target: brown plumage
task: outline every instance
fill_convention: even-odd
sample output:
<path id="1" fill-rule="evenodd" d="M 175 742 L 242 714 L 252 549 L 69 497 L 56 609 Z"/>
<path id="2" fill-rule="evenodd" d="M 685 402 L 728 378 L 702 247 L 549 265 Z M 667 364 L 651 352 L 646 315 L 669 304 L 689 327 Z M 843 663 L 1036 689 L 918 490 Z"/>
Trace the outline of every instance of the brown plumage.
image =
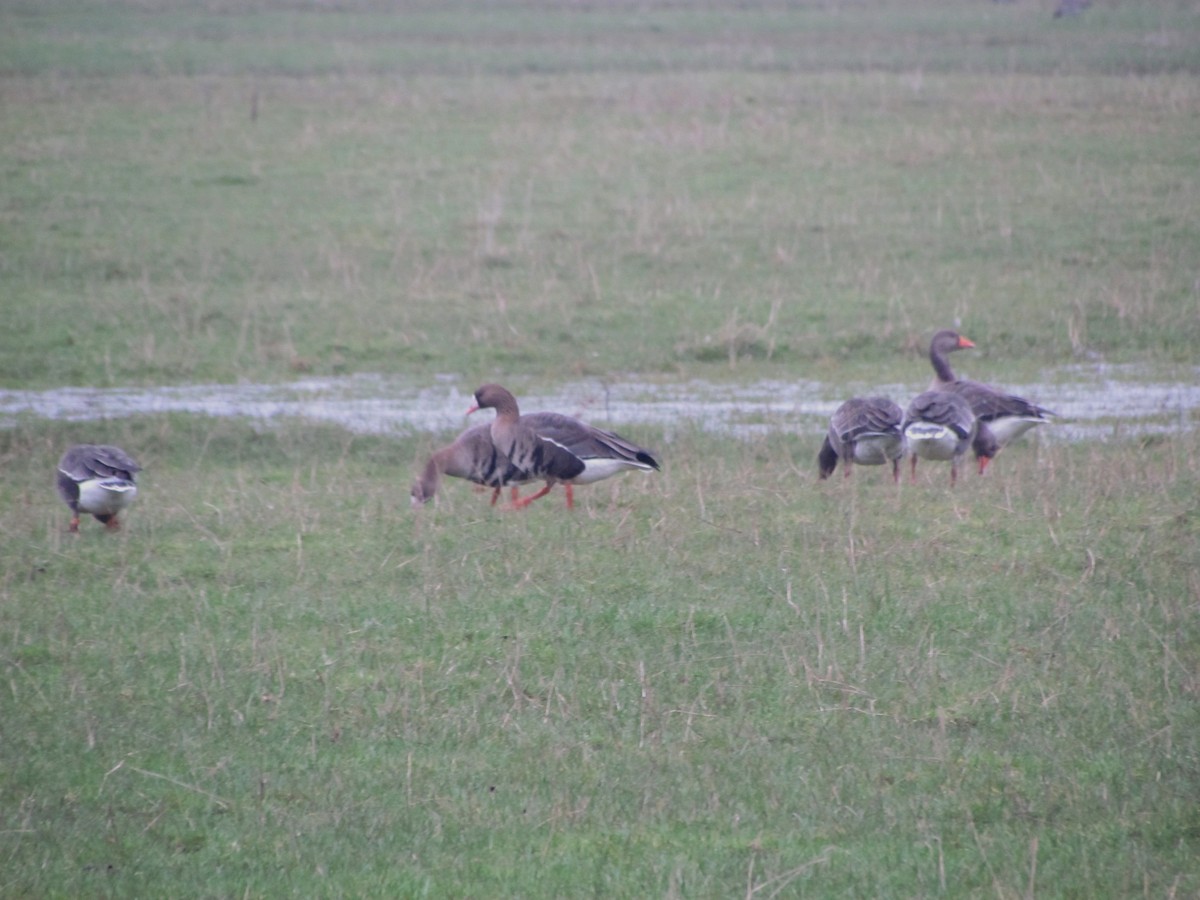
<path id="1" fill-rule="evenodd" d="M 549 492 L 558 482 L 566 485 L 568 508 L 573 505 L 573 486 L 592 483 L 631 469 L 646 471 L 659 470 L 659 464 L 651 453 L 612 432 L 602 430 L 565 415 L 543 412 L 522 416 L 514 395 L 499 384 L 485 384 L 475 392 L 476 404 L 468 413 L 484 408 L 496 409 L 496 417 L 490 426 L 490 437 L 495 448 L 517 470 L 528 476 L 527 480 L 545 480 L 545 487 L 533 495 L 514 502 L 514 506 L 523 507 Z"/>
<path id="2" fill-rule="evenodd" d="M 492 504 L 494 505 L 502 488 L 526 483 L 532 479 L 515 466 L 494 447 L 491 437 L 489 424 L 472 427 L 463 432 L 450 444 L 435 451 L 430 457 L 419 476 L 412 485 L 411 498 L 413 507 L 423 505 L 435 496 L 443 476 L 463 478 L 475 484 L 493 488 Z"/>

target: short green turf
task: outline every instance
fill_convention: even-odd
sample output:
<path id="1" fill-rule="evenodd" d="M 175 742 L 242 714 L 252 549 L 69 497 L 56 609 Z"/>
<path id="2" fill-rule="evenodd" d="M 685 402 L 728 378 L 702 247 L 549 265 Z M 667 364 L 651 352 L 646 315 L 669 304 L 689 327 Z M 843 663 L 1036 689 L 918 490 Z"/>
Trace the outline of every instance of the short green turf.
<path id="1" fill-rule="evenodd" d="M 432 507 L 410 510 L 407 486 L 440 436 L 361 437 L 323 426 L 157 415 L 84 424 L 20 420 L 0 433 L 0 896 L 281 897 L 1183 897 L 1200 895 L 1200 563 L 1196 441 L 1191 433 L 1081 445 L 1027 437 L 952 492 L 939 465 L 897 489 L 878 468 L 817 482 L 813 439 L 782 433 L 742 441 L 685 425 L 621 430 L 662 454 L 663 472 L 581 488 L 572 514 L 557 491 L 517 515 L 453 480 Z M 1200 239 L 1200 17 L 1194 3 L 1114 0 L 1056 22 L 1048 4 L 880 0 L 826 3 L 126 3 L 0 2 L 0 388 L 262 382 L 365 372 L 551 385 L 583 377 L 911 383 L 933 329 L 960 325 L 993 380 L 1010 382 L 1075 362 L 1117 362 L 1194 379 Z M 144 464 L 139 500 L 115 535 L 89 519 L 75 536 L 53 488 L 53 465 L 66 444 L 82 440 L 120 443 Z"/>

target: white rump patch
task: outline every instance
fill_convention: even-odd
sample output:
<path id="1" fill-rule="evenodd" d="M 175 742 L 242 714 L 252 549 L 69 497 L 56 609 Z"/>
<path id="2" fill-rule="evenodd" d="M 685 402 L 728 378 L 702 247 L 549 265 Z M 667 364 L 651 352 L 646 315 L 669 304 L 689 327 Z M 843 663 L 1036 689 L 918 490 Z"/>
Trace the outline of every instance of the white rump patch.
<path id="1" fill-rule="evenodd" d="M 124 479 L 116 478 L 95 478 L 84 481 L 79 484 L 80 493 L 78 503 L 80 510 L 89 514 L 112 515 L 129 505 L 137 495 L 136 485 Z"/>
<path id="2" fill-rule="evenodd" d="M 947 427 L 933 423 L 923 422 L 914 422 L 904 431 L 909 440 L 922 441 L 938 441 L 948 439 L 957 440 L 957 436 Z"/>

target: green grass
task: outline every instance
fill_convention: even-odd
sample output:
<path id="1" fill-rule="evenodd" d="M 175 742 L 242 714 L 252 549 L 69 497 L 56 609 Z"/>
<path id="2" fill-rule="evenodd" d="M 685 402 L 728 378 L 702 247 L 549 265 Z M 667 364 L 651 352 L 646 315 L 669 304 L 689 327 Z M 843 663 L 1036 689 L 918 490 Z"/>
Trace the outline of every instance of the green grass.
<path id="1" fill-rule="evenodd" d="M 1190 6 L 1126 3 L 1059 23 L 1036 5 L 860 3 L 817 7 L 564 9 L 522 5 L 419 7 L 394 14 L 363 4 L 322 12 L 268 4 L 228 15 L 165 2 L 159 5 L 10 4 L 4 13 L 3 142 L 0 146 L 0 283 L 8 326 L 0 339 L 0 384 L 9 386 L 289 379 L 302 372 L 462 372 L 467 383 L 520 371 L 550 378 L 621 371 L 711 376 L 728 368 L 731 344 L 744 374 L 832 373 L 859 360 L 873 371 L 922 346 L 934 328 L 957 320 L 987 353 L 1045 364 L 1076 358 L 1188 363 L 1200 338 L 1195 271 L 1200 133 L 1197 123 L 1200 18 Z M 1139 61 L 1113 64 L 1118 48 L 1138 47 Z M 28 65 L 17 50 L 46 46 Z"/>
<path id="2" fill-rule="evenodd" d="M 664 472 L 582 489 L 574 516 L 556 494 L 518 515 L 494 510 L 464 483 L 451 480 L 437 506 L 411 514 L 406 487 L 429 441 L 389 441 L 294 425 L 264 434 L 232 422 L 153 417 L 113 424 L 101 436 L 143 450 L 143 495 L 117 536 L 90 522 L 74 537 L 48 483 L 55 452 L 75 429 L 48 423 L 2 432 L 5 516 L 0 554 L 0 661 L 4 670 L 0 848 L 5 895 L 654 896 L 788 895 L 1189 896 L 1200 890 L 1200 784 L 1197 457 L 1191 441 L 1086 447 L 1020 444 L 951 494 L 943 465 L 895 491 L 881 469 L 816 483 L 812 447 L 783 436 L 748 444 L 683 433 L 663 448 Z"/>
<path id="3" fill-rule="evenodd" d="M 1195 435 L 1078 446 L 1026 438 L 950 493 L 944 466 L 895 491 L 878 469 L 816 483 L 816 441 L 784 434 L 744 442 L 688 429 L 622 431 L 662 452 L 663 472 L 585 487 L 571 516 L 556 493 L 520 515 L 498 511 L 459 481 L 419 514 L 408 510 L 408 486 L 434 437 L 362 437 L 318 426 L 153 416 L 82 424 L 23 420 L 0 437 L 0 896 L 1184 897 L 1200 895 L 1200 526 Z M 1069 21 L 1052 22 L 1048 4 L 901 2 L 708 4 L 0 2 L 0 388 L 261 381 L 365 371 L 547 385 L 577 377 L 911 383 L 932 330 L 955 322 L 978 343 L 970 366 L 1009 383 L 1070 361 L 1101 359 L 1191 377 L 1200 336 L 1195 262 L 1200 244 L 1200 18 L 1194 3 L 1108 1 Z M 51 484 L 54 460 L 79 439 L 121 443 L 145 465 L 141 498 L 118 535 L 89 520 L 75 537 Z"/>

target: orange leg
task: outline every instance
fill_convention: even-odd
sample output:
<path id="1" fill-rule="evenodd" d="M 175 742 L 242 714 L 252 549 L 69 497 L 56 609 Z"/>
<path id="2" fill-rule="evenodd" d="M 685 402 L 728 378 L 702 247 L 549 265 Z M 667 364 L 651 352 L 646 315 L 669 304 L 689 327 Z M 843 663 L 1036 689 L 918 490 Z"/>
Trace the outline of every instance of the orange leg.
<path id="1" fill-rule="evenodd" d="M 68 531 L 71 533 L 78 533 L 79 530 L 80 518 L 77 514 L 72 519 L 70 523 Z"/>
<path id="2" fill-rule="evenodd" d="M 115 514 L 105 524 L 106 529 L 110 531 L 117 531 L 121 529 L 121 524 Z"/>
<path id="3" fill-rule="evenodd" d="M 553 486 L 553 483 L 547 483 L 541 490 L 534 494 L 519 500 L 513 501 L 513 507 L 518 509 L 526 507 L 534 501 L 549 493 Z"/>
<path id="4" fill-rule="evenodd" d="M 978 460 L 979 465 L 978 468 L 978 474 L 983 475 L 988 465 L 991 461 L 991 457 L 981 456 Z"/>
<path id="5" fill-rule="evenodd" d="M 502 491 L 502 487 L 496 487 L 493 491 L 491 502 L 491 506 L 495 506 Z M 511 489 L 510 493 L 512 502 L 515 504 L 519 497 L 519 487 L 514 485 Z"/>
<path id="6" fill-rule="evenodd" d="M 567 508 L 572 510 L 574 505 L 573 492 L 573 485 L 568 482 L 565 486 Z"/>
<path id="7" fill-rule="evenodd" d="M 911 458 L 911 482 L 915 484 L 917 481 L 916 473 L 918 457 L 914 454 Z"/>

